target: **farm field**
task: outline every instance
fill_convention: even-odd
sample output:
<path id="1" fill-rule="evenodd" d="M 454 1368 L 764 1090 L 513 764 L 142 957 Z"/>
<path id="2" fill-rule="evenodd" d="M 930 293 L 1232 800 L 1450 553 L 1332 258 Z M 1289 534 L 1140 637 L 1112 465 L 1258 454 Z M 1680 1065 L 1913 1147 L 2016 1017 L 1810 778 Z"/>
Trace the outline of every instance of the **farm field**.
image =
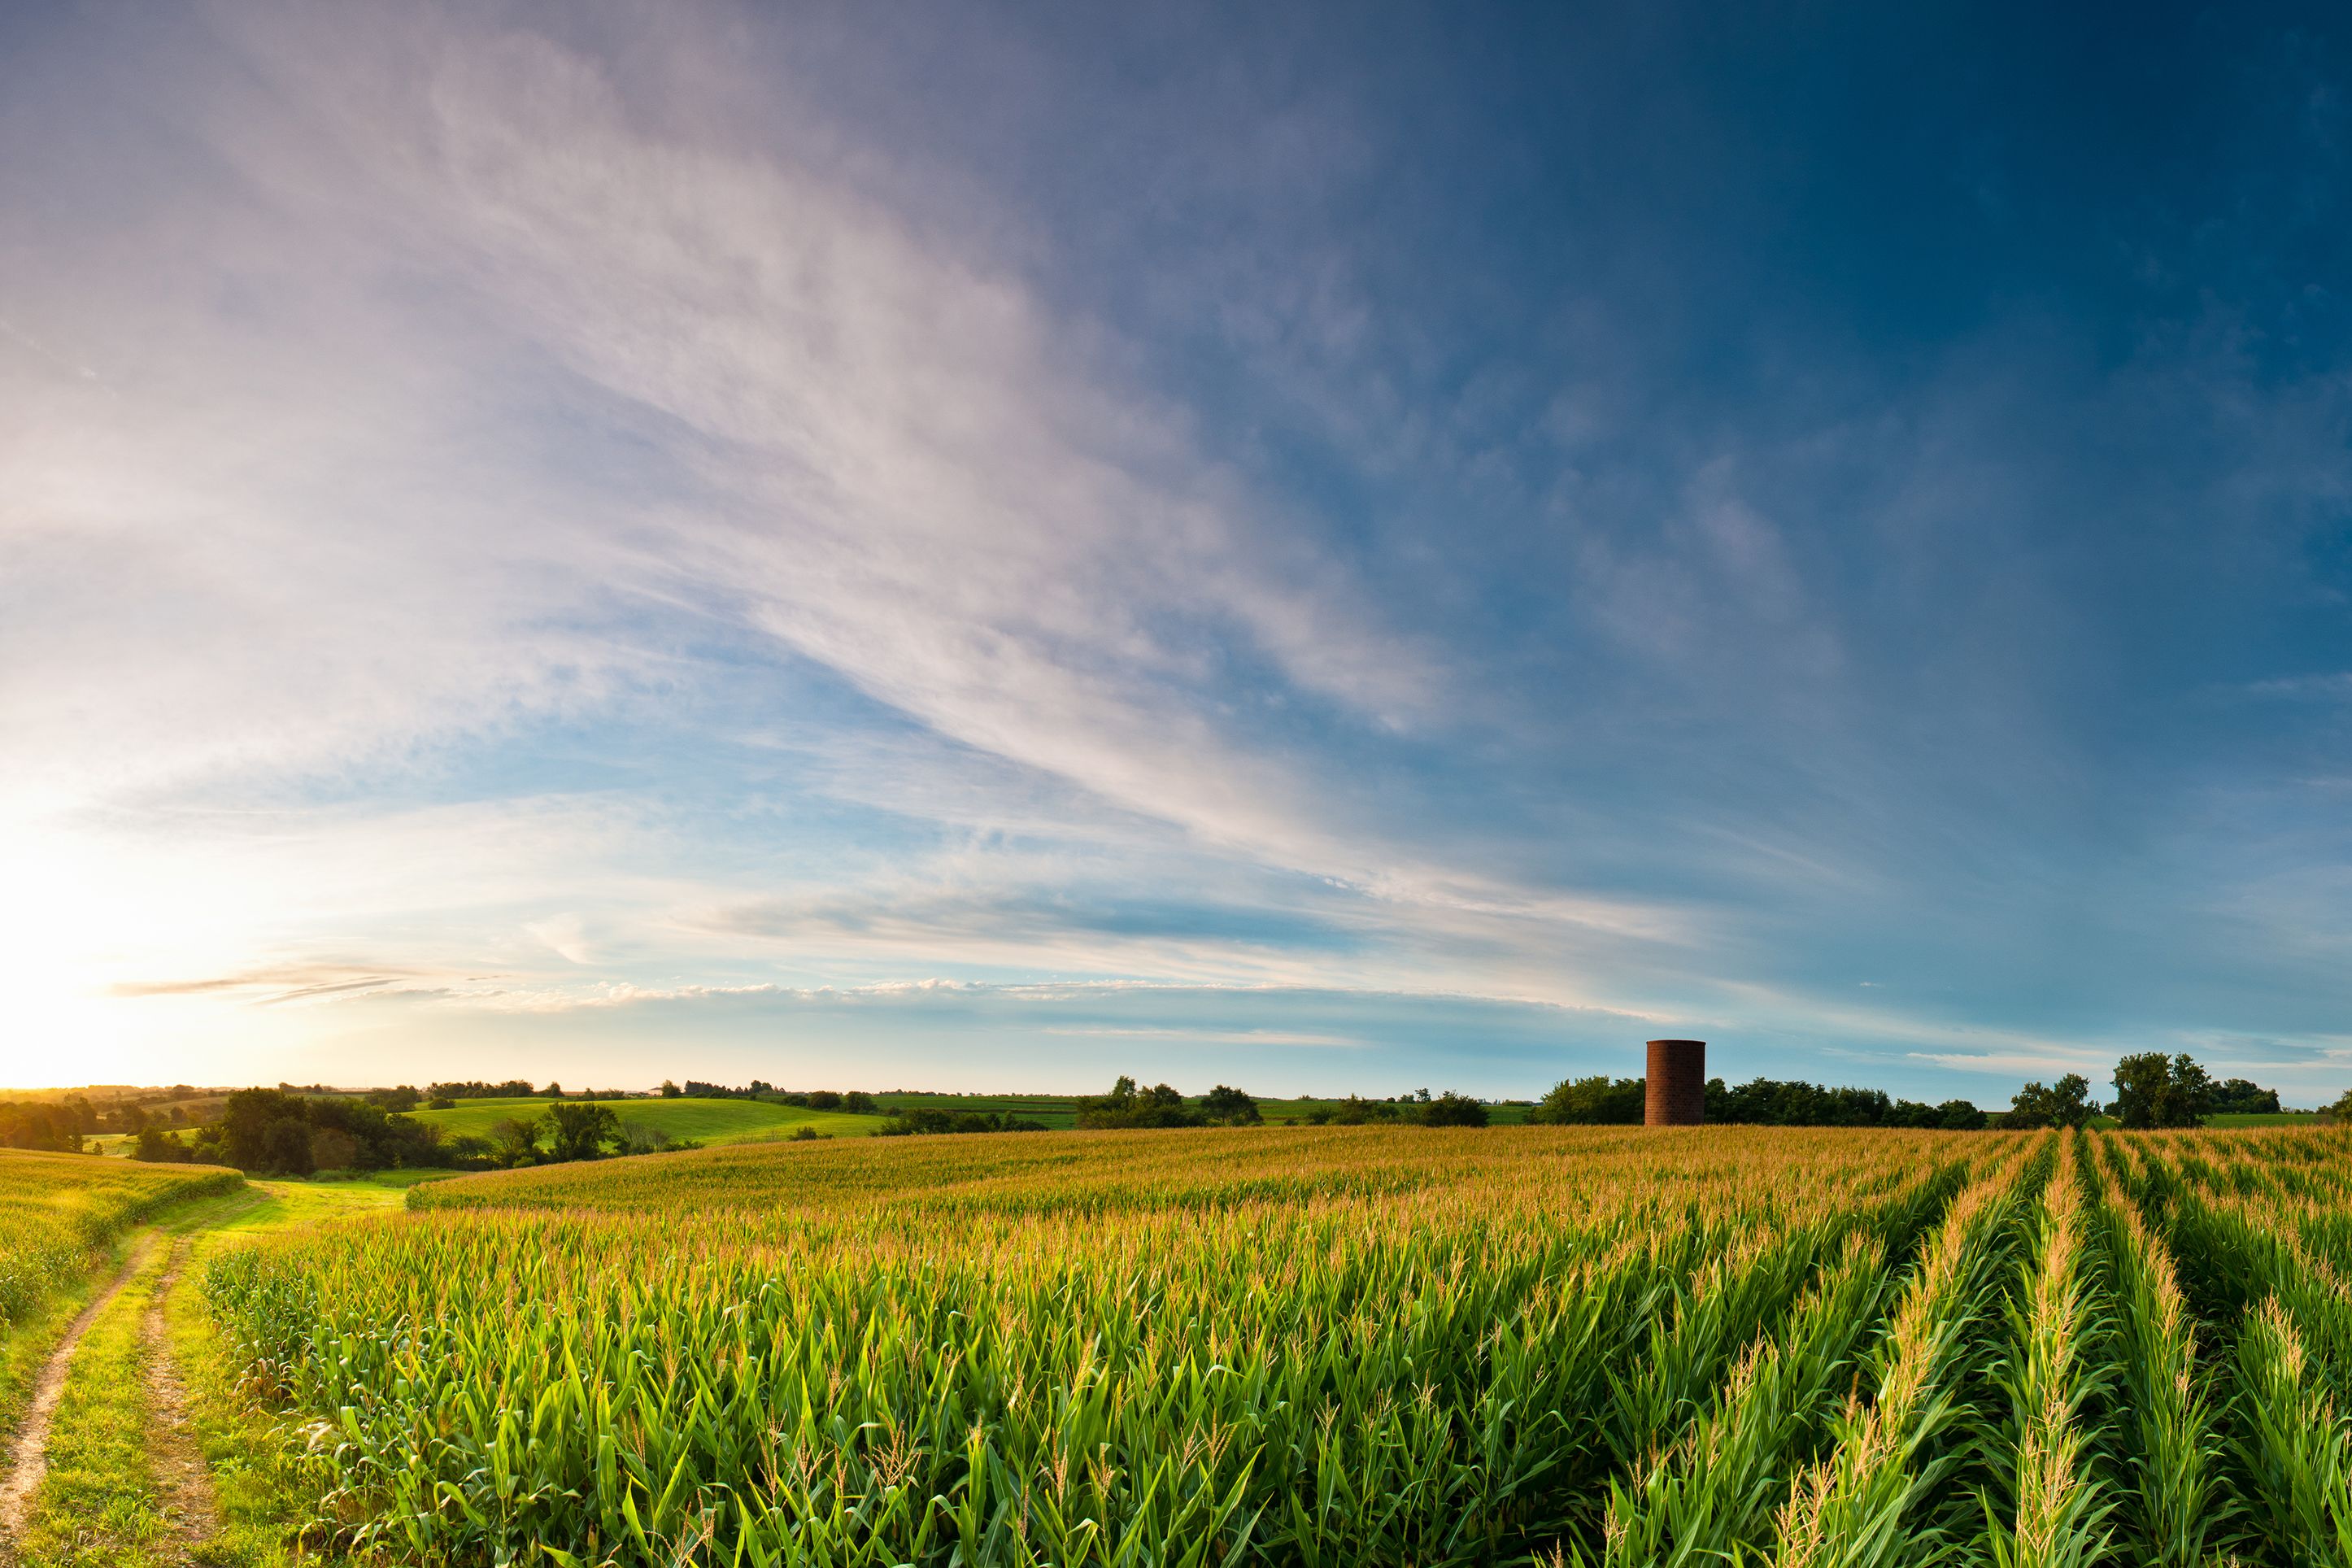
<path id="1" fill-rule="evenodd" d="M 656 1130 L 670 1137 L 707 1144 L 765 1141 L 789 1137 L 801 1127 L 836 1137 L 863 1137 L 880 1127 L 884 1117 L 820 1111 L 758 1100 L 677 1098 L 606 1101 L 625 1126 L 636 1125 Z M 486 1136 L 501 1120 L 543 1116 L 552 1100 L 535 1098 L 463 1100 L 447 1110 L 419 1110 L 412 1113 L 417 1121 L 439 1126 L 445 1133 Z"/>
<path id="2" fill-rule="evenodd" d="M 38 1315 L 50 1298 L 86 1280 L 90 1255 L 110 1247 L 124 1233 L 165 1206 L 187 1198 L 233 1188 L 243 1181 L 236 1173 L 210 1167 L 141 1165 L 128 1162 L 106 1162 L 84 1155 L 0 1151 L 0 1325 L 15 1326 Z M 11 1334 L 6 1343 L 12 1374 L 21 1336 Z M 0 1417 L 11 1407 L 0 1402 Z"/>
<path id="3" fill-rule="evenodd" d="M 426 1182 L 240 1183 L 234 1173 L 29 1153 L 0 1158 L 0 1240 L 51 1237 L 44 1282 L 1 1338 L 21 1392 L 81 1300 L 96 1302 L 54 1413 L 49 1468 L 14 1541 L 19 1564 L 280 1563 L 299 1533 L 310 1560 L 467 1563 L 2341 1563 L 2351 1513 L 2352 1133 L 2308 1126 L 2169 1133 L 1969 1133 L 1731 1128 L 1286 1128 L 750 1144 Z M 152 1368 L 169 1354 L 185 1382 L 171 1443 L 157 1436 Z"/>
<path id="4" fill-rule="evenodd" d="M 1068 1130 L 1076 1127 L 1081 1096 L 1036 1094 L 963 1095 L 940 1093 L 885 1092 L 873 1097 L 886 1110 L 898 1111 L 920 1108 L 978 1113 L 996 1113 L 1035 1120 L 1050 1130 Z M 1343 1100 L 1307 1098 L 1286 1100 L 1260 1098 L 1256 1103 L 1265 1122 L 1276 1125 L 1301 1123 L 1318 1110 L 1338 1112 Z M 1523 1124 L 1531 1104 L 1503 1102 L 1488 1106 L 1492 1125 Z M 1189 1096 L 1187 1103 L 1197 1107 L 1201 1096 Z"/>
<path id="5" fill-rule="evenodd" d="M 944 1093 L 877 1093 L 874 1101 L 891 1113 L 908 1110 L 946 1110 L 950 1112 L 1001 1112 L 1008 1117 L 1026 1117 L 1051 1129 L 1074 1129 L 1077 1124 L 1077 1103 L 1086 1096 L 948 1096 Z M 1258 1112 L 1272 1126 L 1290 1126 L 1318 1112 L 1337 1112 L 1343 1102 L 1303 1098 L 1299 1100 L 1258 1100 Z M 1518 1126 L 1535 1106 L 1502 1103 L 1486 1108 L 1493 1126 Z M 1200 1096 L 1187 1096 L 1188 1105 L 1200 1105 Z"/>
<path id="6" fill-rule="evenodd" d="M 2332 1130 L 1979 1134 L 1780 1130 L 1327 1128 L 990 1137 L 730 1149 L 463 1178 L 416 1188 L 403 1216 L 221 1254 L 205 1287 L 219 1319 L 289 1412 L 340 1421 L 339 1458 L 315 1460 L 347 1543 L 394 1545 L 409 1560 L 782 1563 L 1925 1562 L 2204 1563 L 2343 1563 L 2336 1531 L 2352 1522 L 2343 1394 L 2352 1384 L 2350 1140 Z"/>

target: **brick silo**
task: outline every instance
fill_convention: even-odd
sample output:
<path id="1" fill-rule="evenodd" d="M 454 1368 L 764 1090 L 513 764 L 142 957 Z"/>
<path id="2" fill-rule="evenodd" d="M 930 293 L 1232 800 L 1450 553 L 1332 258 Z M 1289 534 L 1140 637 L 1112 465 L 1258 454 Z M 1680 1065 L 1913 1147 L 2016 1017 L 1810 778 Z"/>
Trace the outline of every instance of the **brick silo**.
<path id="1" fill-rule="evenodd" d="M 1647 1126 L 1696 1125 L 1703 1123 L 1706 1077 L 1706 1042 L 1698 1040 L 1662 1039 L 1647 1041 L 1644 1120 Z"/>

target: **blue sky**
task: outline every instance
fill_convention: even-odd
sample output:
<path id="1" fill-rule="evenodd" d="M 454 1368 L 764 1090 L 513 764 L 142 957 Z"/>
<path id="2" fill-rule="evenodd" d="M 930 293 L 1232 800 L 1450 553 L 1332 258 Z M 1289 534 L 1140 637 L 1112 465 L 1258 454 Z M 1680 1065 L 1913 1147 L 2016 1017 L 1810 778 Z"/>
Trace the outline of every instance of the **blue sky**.
<path id="1" fill-rule="evenodd" d="M 1081 1088 L 1126 1070 L 1200 1089 L 1537 1092 L 1566 1073 L 1635 1070 L 1648 1036 L 1706 1037 L 1716 1068 L 2002 1102 L 2020 1080 L 2179 1048 L 2315 1103 L 2352 1083 L 2352 536 L 2344 41 L 2323 12 L 1799 8 L 822 7 L 235 5 L 15 8 L 0 29 L 0 839 L 3 1081 L 728 1078 L 836 1087 Z"/>

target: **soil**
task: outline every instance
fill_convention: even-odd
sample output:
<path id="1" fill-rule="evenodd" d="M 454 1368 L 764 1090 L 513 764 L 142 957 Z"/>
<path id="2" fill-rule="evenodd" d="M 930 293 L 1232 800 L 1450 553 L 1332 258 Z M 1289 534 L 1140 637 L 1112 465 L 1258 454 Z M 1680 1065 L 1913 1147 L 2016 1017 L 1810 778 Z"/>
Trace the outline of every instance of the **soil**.
<path id="1" fill-rule="evenodd" d="M 163 1276 L 158 1280 L 143 1326 L 146 1356 L 145 1377 L 152 1424 L 149 1440 L 150 1456 L 161 1494 L 163 1514 L 174 1542 L 186 1552 L 211 1538 L 218 1527 L 209 1469 L 194 1439 L 187 1415 L 188 1396 L 170 1356 L 164 1306 L 185 1262 L 192 1243 L 184 1237 L 177 1245 Z"/>

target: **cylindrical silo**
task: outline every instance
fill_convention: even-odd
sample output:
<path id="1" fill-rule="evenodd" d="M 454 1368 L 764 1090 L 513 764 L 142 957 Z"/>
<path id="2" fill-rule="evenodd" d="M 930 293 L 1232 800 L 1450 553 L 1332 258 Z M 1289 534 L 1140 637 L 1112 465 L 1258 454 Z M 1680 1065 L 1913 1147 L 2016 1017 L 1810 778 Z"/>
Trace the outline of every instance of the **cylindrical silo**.
<path id="1" fill-rule="evenodd" d="M 1663 1039 L 1647 1041 L 1647 1069 L 1645 1084 L 1645 1124 L 1650 1126 L 1696 1125 L 1704 1121 L 1706 1071 L 1706 1042 L 1698 1040 Z"/>

